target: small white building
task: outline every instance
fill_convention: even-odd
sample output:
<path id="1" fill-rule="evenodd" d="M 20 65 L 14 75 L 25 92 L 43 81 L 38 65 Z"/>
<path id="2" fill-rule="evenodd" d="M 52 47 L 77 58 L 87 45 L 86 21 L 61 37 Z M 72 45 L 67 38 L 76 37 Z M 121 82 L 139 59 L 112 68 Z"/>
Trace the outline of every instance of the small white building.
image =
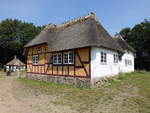
<path id="1" fill-rule="evenodd" d="M 6 71 L 12 71 L 13 72 L 17 71 L 17 69 L 21 70 L 25 70 L 26 69 L 26 65 L 21 61 L 19 59 L 18 60 L 16 56 L 14 56 L 14 59 L 7 63 L 5 66 Z"/>

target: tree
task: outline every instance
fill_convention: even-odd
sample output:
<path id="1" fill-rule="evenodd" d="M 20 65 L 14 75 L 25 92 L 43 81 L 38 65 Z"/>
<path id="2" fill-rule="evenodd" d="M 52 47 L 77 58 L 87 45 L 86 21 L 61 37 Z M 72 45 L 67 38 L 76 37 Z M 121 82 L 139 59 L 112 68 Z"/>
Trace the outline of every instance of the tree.
<path id="1" fill-rule="evenodd" d="M 26 44 L 40 32 L 43 27 L 39 26 L 35 26 L 34 24 L 30 23 L 26 23 L 16 19 L 6 19 L 1 22 L 0 23 L 0 64 L 3 65 L 9 61 L 15 56 L 13 55 L 17 55 L 17 57 L 24 61 L 24 58 L 22 54 L 23 52 L 23 48 L 25 44 Z"/>
<path id="2" fill-rule="evenodd" d="M 137 66 L 141 66 L 141 68 L 143 68 L 144 69 L 146 64 L 147 65 L 148 65 L 149 70 L 150 68 L 150 64 L 149 66 L 150 62 L 150 21 L 146 20 L 145 20 L 139 24 L 136 25 L 132 28 L 125 28 L 120 31 L 120 33 L 125 40 L 134 48 L 136 49 L 136 57 L 137 55 L 135 62 Z M 143 64 L 145 66 L 142 66 Z"/>

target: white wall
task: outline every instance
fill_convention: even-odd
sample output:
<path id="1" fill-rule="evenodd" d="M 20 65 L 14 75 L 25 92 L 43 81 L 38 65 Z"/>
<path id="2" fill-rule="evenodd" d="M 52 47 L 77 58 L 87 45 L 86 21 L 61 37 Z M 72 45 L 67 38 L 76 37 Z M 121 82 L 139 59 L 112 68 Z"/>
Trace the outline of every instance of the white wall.
<path id="1" fill-rule="evenodd" d="M 130 72 L 134 71 L 134 53 L 130 51 L 125 51 L 124 56 L 123 54 L 122 59 L 120 63 L 120 72 Z M 133 65 L 125 65 L 125 59 L 131 60 L 132 64 Z"/>
<path id="2" fill-rule="evenodd" d="M 97 78 L 109 76 L 113 76 L 118 74 L 120 72 L 127 72 L 134 71 L 134 54 L 131 52 L 127 52 L 122 56 L 122 60 L 120 62 L 116 63 L 114 63 L 114 54 L 115 54 L 119 55 L 118 54 L 116 51 L 112 51 L 107 49 L 96 47 L 92 47 L 91 50 L 91 78 Z M 101 56 L 101 52 L 103 52 L 107 53 L 107 62 L 108 63 L 104 64 L 100 62 Z M 125 66 L 125 59 L 133 60 L 132 61 L 132 65 L 128 66 Z"/>
<path id="3" fill-rule="evenodd" d="M 114 58 L 113 56 L 114 54 L 118 54 L 117 52 L 101 48 L 96 47 L 92 47 L 91 50 L 91 78 L 95 78 L 109 76 L 113 76 L 118 74 L 119 72 L 119 64 L 115 64 L 114 62 Z M 101 52 L 106 52 L 107 54 L 107 62 L 108 63 L 104 64 L 100 62 L 101 56 Z"/>

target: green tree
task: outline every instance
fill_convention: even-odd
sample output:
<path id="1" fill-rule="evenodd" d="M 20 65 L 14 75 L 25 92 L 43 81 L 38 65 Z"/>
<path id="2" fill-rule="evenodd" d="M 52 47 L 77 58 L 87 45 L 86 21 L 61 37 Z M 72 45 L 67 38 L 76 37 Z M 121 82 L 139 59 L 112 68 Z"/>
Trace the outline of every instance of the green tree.
<path id="1" fill-rule="evenodd" d="M 137 55 L 135 62 L 136 60 L 136 65 L 139 66 L 144 69 L 146 64 L 149 67 L 145 67 L 150 69 L 150 64 L 149 66 L 150 62 L 150 21 L 146 20 L 145 20 L 139 24 L 136 25 L 132 28 L 125 28 L 120 31 L 120 33 L 125 40 L 134 48 L 136 49 L 136 57 Z"/>
<path id="2" fill-rule="evenodd" d="M 17 57 L 24 61 L 24 58 L 22 54 L 23 52 L 23 48 L 26 43 L 27 43 L 39 33 L 43 27 L 37 26 L 31 23 L 26 23 L 16 19 L 6 19 L 1 22 L 0 23 L 0 64 L 3 65 L 9 61 L 15 56 L 13 55 L 17 55 Z"/>

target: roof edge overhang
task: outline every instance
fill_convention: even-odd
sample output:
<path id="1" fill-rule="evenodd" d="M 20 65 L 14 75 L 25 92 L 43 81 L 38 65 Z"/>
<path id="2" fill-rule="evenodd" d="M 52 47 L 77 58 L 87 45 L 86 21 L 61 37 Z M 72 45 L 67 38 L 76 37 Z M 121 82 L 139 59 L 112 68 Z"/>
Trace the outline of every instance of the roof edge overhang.
<path id="1" fill-rule="evenodd" d="M 123 50 L 119 50 L 115 49 L 102 46 L 90 46 L 93 47 L 98 47 L 106 49 L 113 51 L 115 51 L 122 54 L 125 53 Z"/>
<path id="2" fill-rule="evenodd" d="M 36 46 L 39 46 L 45 44 L 49 44 L 47 42 L 44 42 L 36 44 L 30 46 L 26 46 L 25 44 L 24 48 L 28 48 Z"/>
<path id="3" fill-rule="evenodd" d="M 49 45 L 48 47 L 49 51 L 47 52 L 53 52 L 66 51 L 70 50 L 71 51 L 72 50 L 84 48 L 93 47 L 98 47 L 111 50 L 114 51 L 115 51 L 122 54 L 125 53 L 125 52 L 121 50 L 117 50 L 115 49 L 102 46 L 98 46 L 94 45 L 92 46 L 86 46 L 73 48 L 66 49 L 58 50 L 50 50 Z M 48 44 L 46 43 L 40 43 L 42 44 L 32 45 L 34 46 L 25 47 L 25 49 L 32 47 L 37 46 L 44 44 Z M 24 55 L 26 55 L 25 53 Z"/>

